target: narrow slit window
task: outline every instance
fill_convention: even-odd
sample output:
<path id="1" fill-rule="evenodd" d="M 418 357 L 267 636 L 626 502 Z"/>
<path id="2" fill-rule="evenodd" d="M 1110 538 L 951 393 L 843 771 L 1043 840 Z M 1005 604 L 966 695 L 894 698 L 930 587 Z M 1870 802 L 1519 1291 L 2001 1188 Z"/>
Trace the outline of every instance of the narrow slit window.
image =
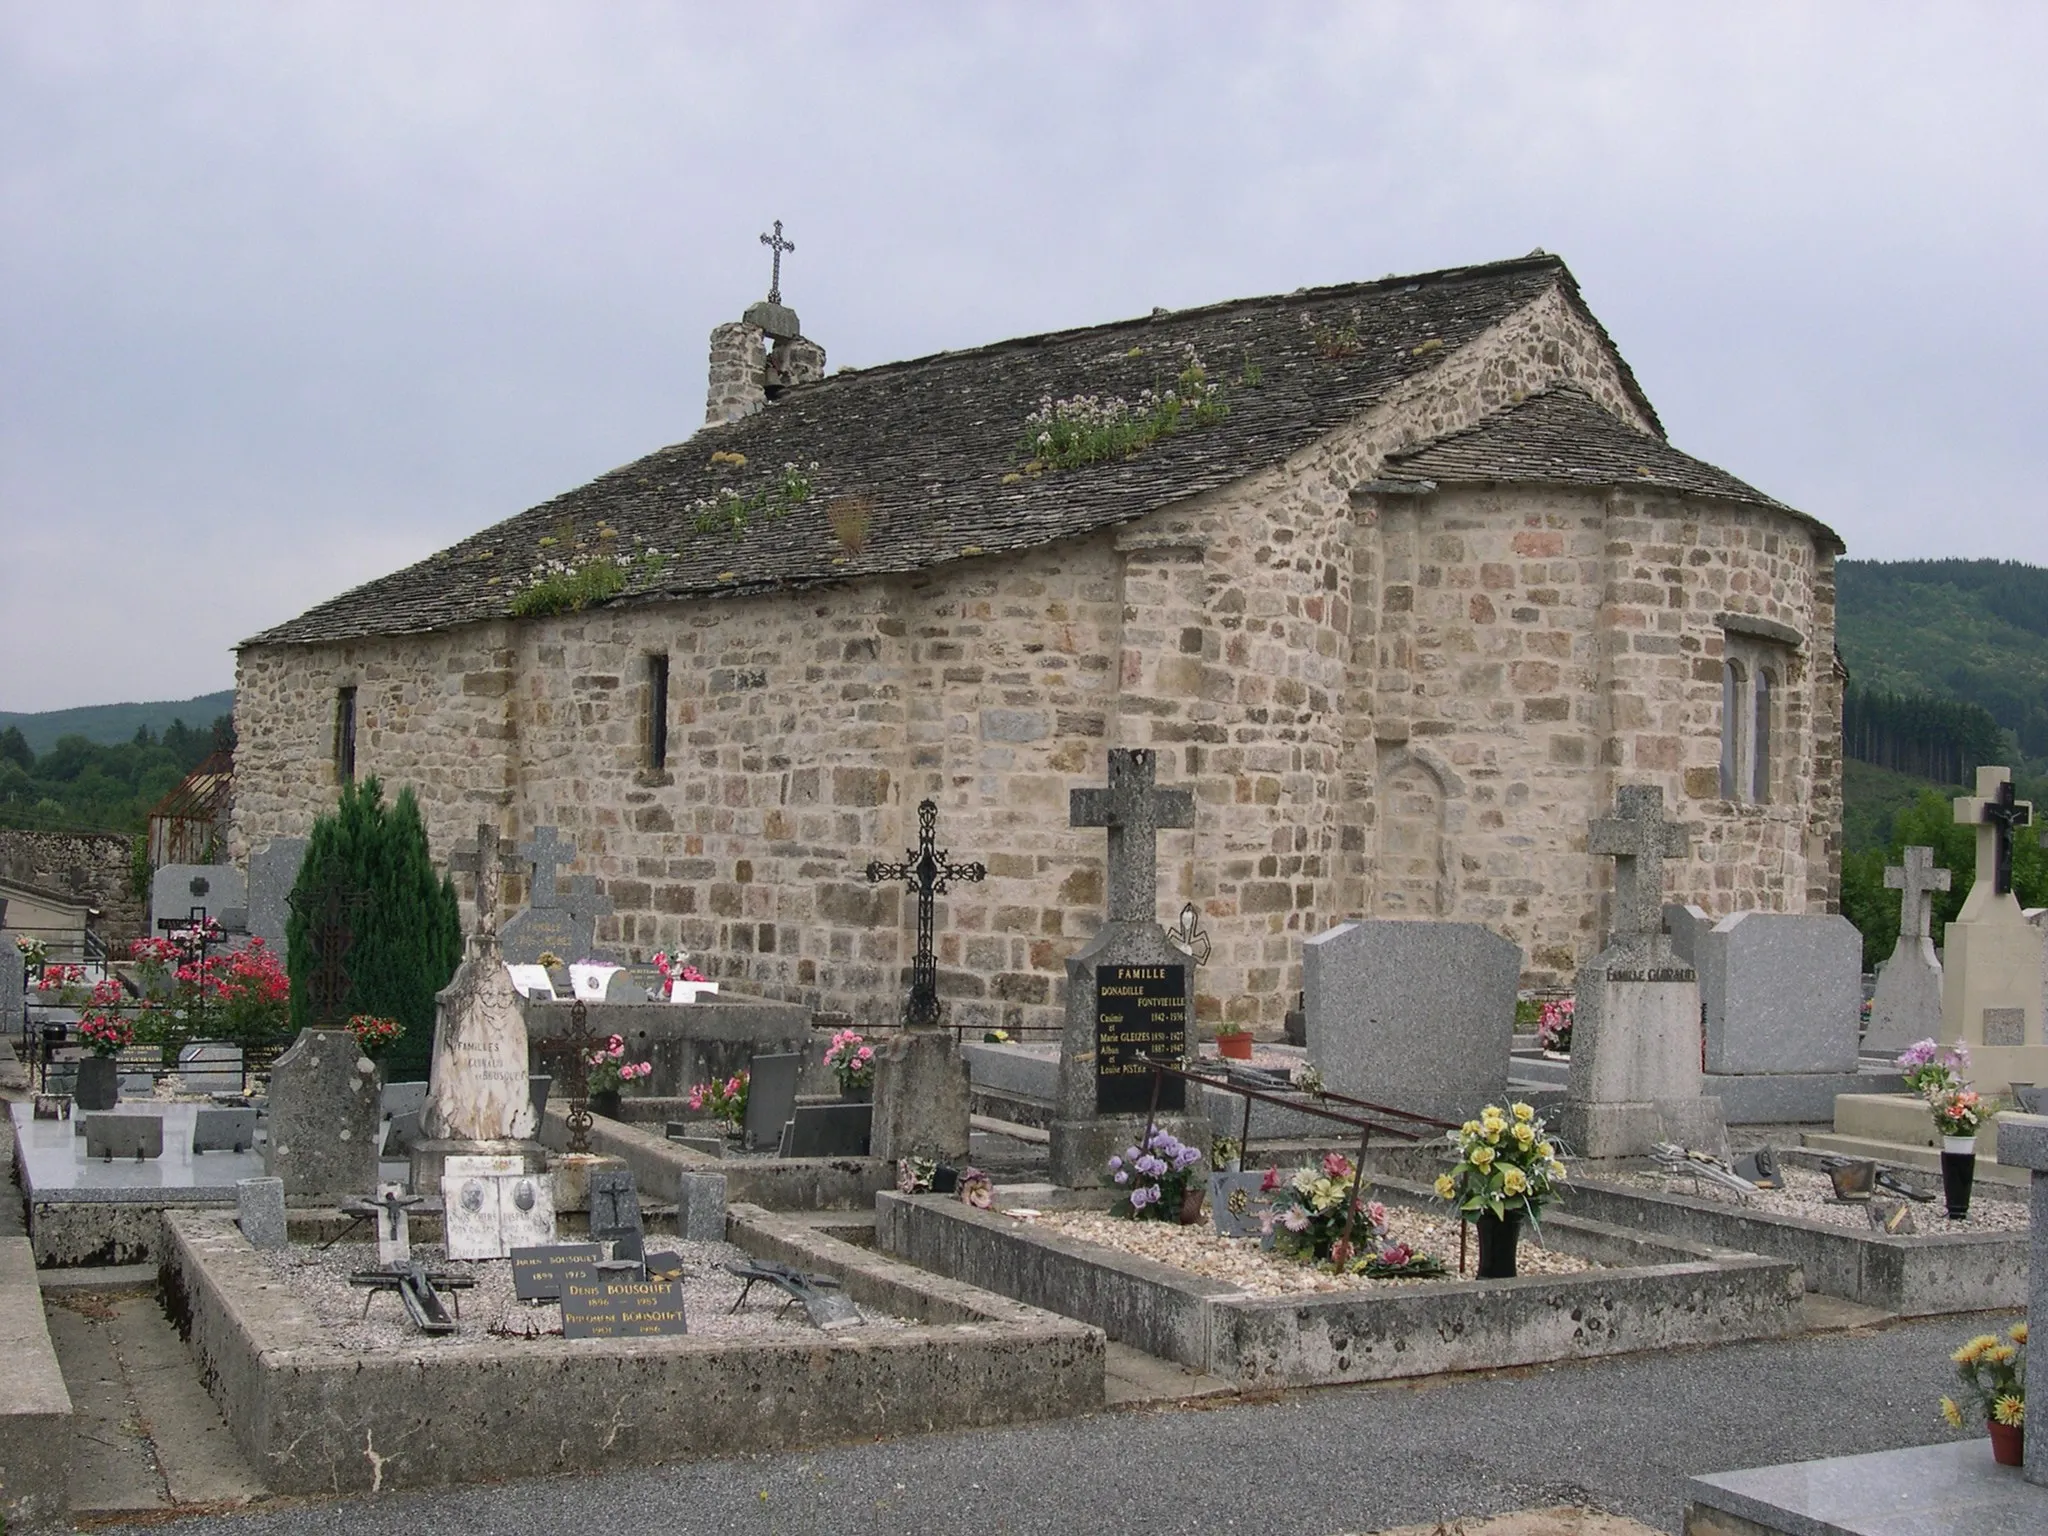
<path id="1" fill-rule="evenodd" d="M 655 654 L 648 657 L 649 670 L 648 761 L 650 768 L 657 770 L 665 768 L 668 744 L 669 657 L 665 654 Z"/>
<path id="2" fill-rule="evenodd" d="M 1740 796 L 1741 726 L 1743 715 L 1744 673 L 1739 664 L 1731 660 L 1724 660 L 1722 672 L 1722 730 L 1719 784 L 1721 799 L 1735 800 Z"/>
<path id="3" fill-rule="evenodd" d="M 1770 798 L 1770 778 L 1772 679 L 1769 671 L 1759 668 L 1756 673 L 1753 699 L 1751 800 L 1758 804 L 1768 803 Z"/>
<path id="4" fill-rule="evenodd" d="M 347 686 L 338 690 L 335 729 L 334 756 L 338 781 L 345 784 L 354 782 L 356 766 L 356 716 L 357 690 L 355 686 Z"/>

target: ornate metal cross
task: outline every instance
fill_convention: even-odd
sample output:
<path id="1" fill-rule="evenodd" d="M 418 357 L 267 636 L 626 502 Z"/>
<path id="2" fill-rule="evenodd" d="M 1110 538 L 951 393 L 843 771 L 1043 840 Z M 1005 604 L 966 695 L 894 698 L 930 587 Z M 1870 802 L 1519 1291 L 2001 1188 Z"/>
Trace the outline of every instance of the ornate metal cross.
<path id="1" fill-rule="evenodd" d="M 773 263 L 771 285 L 768 295 L 769 302 L 779 304 L 781 300 L 779 285 L 780 262 L 782 253 L 795 251 L 794 243 L 783 238 L 783 221 L 776 219 L 773 226 L 773 234 L 760 234 L 760 242 L 770 247 L 773 253 Z"/>
<path id="2" fill-rule="evenodd" d="M 917 943 L 913 959 L 911 986 L 904 1017 L 908 1028 L 937 1028 L 941 1015 L 936 989 L 937 966 L 933 949 L 934 897 L 947 891 L 951 881 L 981 882 L 988 872 L 982 863 L 955 864 L 948 861 L 948 851 L 935 849 L 936 804 L 928 798 L 919 804 L 919 847 L 907 851 L 904 863 L 870 862 L 864 873 L 871 884 L 904 880 L 917 895 Z"/>
<path id="3" fill-rule="evenodd" d="M 569 1153 L 587 1153 L 593 1118 L 589 1109 L 588 1075 L 589 1053 L 598 1038 L 589 1025 L 588 1008 L 583 1000 L 577 999 L 570 1008 L 570 1028 L 565 1036 L 542 1045 L 538 1051 L 543 1059 L 563 1063 L 557 1070 L 568 1106 Z"/>
<path id="4" fill-rule="evenodd" d="M 1157 915 L 1156 833 L 1161 829 L 1182 829 L 1194 827 L 1194 803 L 1190 790 L 1155 787 L 1156 753 L 1146 749 L 1112 749 L 1108 757 L 1108 787 L 1075 789 L 1070 792 L 1070 826 L 1108 829 L 1108 916 L 1111 921 L 1154 923 Z"/>
<path id="5" fill-rule="evenodd" d="M 286 898 L 290 907 L 310 925 L 307 940 L 315 964 L 305 980 L 312 1024 L 330 1027 L 341 1020 L 352 983 L 345 961 L 355 939 L 352 922 L 366 903 L 365 893 L 332 880 L 302 897 L 296 889 Z"/>
<path id="6" fill-rule="evenodd" d="M 1980 882 L 1990 875 L 1993 895 L 2005 895 L 2011 893 L 2013 838 L 2017 829 L 2032 823 L 2032 803 L 2017 800 L 2007 767 L 1979 767 L 1977 771 L 1977 795 L 1958 797 L 1953 802 L 1956 822 L 1979 827 L 1976 880 Z"/>
<path id="7" fill-rule="evenodd" d="M 1685 857 L 1690 847 L 1686 827 L 1664 819 L 1662 787 L 1647 785 L 1625 785 L 1616 790 L 1616 816 L 1595 821 L 1590 828 L 1588 852 L 1615 858 L 1615 896 L 1612 937 L 1615 944 L 1662 946 L 1663 859 Z"/>
<path id="8" fill-rule="evenodd" d="M 1888 866 L 1884 872 L 1885 887 L 1902 891 L 1900 936 L 1908 941 L 1929 939 L 1931 935 L 1932 893 L 1950 891 L 1952 882 L 1951 870 L 1934 866 L 1931 847 L 1914 845 L 1903 849 L 1903 866 Z"/>
<path id="9" fill-rule="evenodd" d="M 495 828 L 488 823 L 477 824 L 475 848 L 452 856 L 449 861 L 450 870 L 474 875 L 478 936 L 495 935 L 500 874 L 522 870 L 515 846 L 510 840 L 499 837 Z"/>

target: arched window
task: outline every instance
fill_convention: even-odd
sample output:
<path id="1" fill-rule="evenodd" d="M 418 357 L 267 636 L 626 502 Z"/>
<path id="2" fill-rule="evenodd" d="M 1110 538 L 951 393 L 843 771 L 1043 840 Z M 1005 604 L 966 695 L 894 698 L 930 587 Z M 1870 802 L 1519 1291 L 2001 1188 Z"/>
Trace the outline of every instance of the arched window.
<path id="1" fill-rule="evenodd" d="M 1740 768 L 1744 760 L 1742 733 L 1747 676 L 1741 664 L 1733 659 L 1724 659 L 1722 671 L 1722 731 L 1719 782 L 1720 795 L 1724 799 L 1734 800 L 1742 797 L 1743 787 Z"/>
<path id="2" fill-rule="evenodd" d="M 1768 803 L 1770 796 L 1771 711 L 1773 686 L 1771 672 L 1759 667 L 1755 676 L 1751 732 L 1751 781 L 1749 798 L 1756 804 Z"/>

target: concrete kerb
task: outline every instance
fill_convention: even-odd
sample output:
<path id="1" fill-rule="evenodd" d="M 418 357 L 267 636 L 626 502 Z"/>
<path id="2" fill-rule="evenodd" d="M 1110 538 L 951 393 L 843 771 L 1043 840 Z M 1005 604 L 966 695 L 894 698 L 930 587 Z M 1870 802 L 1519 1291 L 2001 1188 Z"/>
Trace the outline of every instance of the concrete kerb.
<path id="1" fill-rule="evenodd" d="M 1802 1284 L 1797 1266 L 1783 1260 L 1642 1233 L 1553 1212 L 1543 1227 L 1556 1246 L 1622 1267 L 1503 1281 L 1450 1281 L 1378 1291 L 1261 1297 L 1143 1258 L 1029 1227 L 1000 1213 L 976 1211 L 953 1199 L 885 1193 L 877 1199 L 879 1249 L 919 1266 L 1100 1327 L 1116 1341 L 1245 1385 L 1284 1386 L 1385 1379 L 1791 1334 L 1797 1330 Z M 1381 1178 L 1374 1187 L 1384 1197 L 1420 1204 L 1426 1190 Z"/>
<path id="2" fill-rule="evenodd" d="M 0 1237 L 0 1349 L 10 1365 L 0 1386 L 0 1515 L 8 1532 L 28 1532 L 70 1529 L 68 1486 L 71 1464 L 72 1406 L 50 1338 L 30 1240 L 24 1237 Z"/>
<path id="3" fill-rule="evenodd" d="M 1896 1237 L 1876 1230 L 1860 1231 L 1678 1194 L 1575 1181 L 1568 1196 L 1572 1212 L 1600 1221 L 1658 1233 L 1676 1239 L 1771 1255 L 1800 1265 L 1808 1290 L 1843 1298 L 1896 1315 L 1911 1317 L 2025 1306 L 2029 1263 L 2026 1233 L 1944 1233 Z"/>
<path id="4" fill-rule="evenodd" d="M 225 1213 L 167 1212 L 163 1286 L 169 1310 L 198 1358 L 201 1375 L 245 1455 L 278 1493 L 352 1493 L 602 1469 L 1081 1414 L 1102 1407 L 1104 1340 L 1095 1329 L 924 1274 L 752 1208 L 741 1208 L 729 1226 L 735 1241 L 843 1279 L 853 1295 L 920 1320 L 901 1330 L 725 1339 L 687 1336 L 623 1341 L 519 1340 L 437 1356 L 431 1344 L 359 1353 L 334 1347 L 310 1310 L 284 1290 Z"/>

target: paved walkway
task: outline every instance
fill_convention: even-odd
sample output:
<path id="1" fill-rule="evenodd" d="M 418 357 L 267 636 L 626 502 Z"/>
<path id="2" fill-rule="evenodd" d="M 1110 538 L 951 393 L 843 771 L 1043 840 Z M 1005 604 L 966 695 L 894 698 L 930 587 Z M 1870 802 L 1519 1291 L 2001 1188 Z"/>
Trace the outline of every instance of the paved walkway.
<path id="1" fill-rule="evenodd" d="M 1246 1532 L 1319 1536 L 1560 1505 L 1591 1504 L 1676 1533 L 1683 1480 L 1691 1474 L 1930 1442 L 1947 1436 L 1934 1412 L 1955 1343 L 1996 1319 L 1951 1318 L 1839 1333 L 1420 1382 L 1315 1390 L 1248 1402 L 1213 1398 L 1190 1407 L 1133 1409 L 1018 1429 L 955 1432 L 816 1452 L 323 1504 L 276 1505 L 153 1528 L 234 1536 L 587 1536 L 591 1532 L 836 1536 L 836 1532 L 992 1536 Z"/>

